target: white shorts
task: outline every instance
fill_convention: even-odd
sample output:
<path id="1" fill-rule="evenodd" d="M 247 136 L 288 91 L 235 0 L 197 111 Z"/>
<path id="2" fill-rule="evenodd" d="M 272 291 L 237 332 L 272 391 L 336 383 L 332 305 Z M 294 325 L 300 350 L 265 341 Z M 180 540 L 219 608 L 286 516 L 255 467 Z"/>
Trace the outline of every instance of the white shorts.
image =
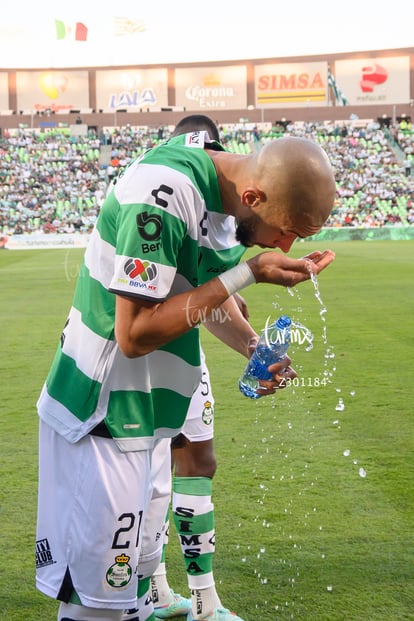
<path id="1" fill-rule="evenodd" d="M 202 379 L 191 400 L 189 408 L 184 425 L 181 432 L 189 441 L 196 442 L 213 439 L 214 435 L 214 400 L 211 387 L 209 372 L 207 367 L 203 350 L 200 350 L 201 356 Z"/>
<path id="2" fill-rule="evenodd" d="M 159 439 L 153 451 L 121 452 L 111 439 L 88 435 L 75 444 L 70 444 L 41 420 L 39 436 L 39 486 L 36 549 L 36 587 L 50 597 L 67 602 L 74 588 L 83 605 L 94 608 L 131 609 L 137 606 L 138 574 L 150 575 L 161 557 L 164 524 L 170 500 L 171 483 L 170 438 Z M 155 559 L 147 574 L 141 569 L 150 561 Z"/>

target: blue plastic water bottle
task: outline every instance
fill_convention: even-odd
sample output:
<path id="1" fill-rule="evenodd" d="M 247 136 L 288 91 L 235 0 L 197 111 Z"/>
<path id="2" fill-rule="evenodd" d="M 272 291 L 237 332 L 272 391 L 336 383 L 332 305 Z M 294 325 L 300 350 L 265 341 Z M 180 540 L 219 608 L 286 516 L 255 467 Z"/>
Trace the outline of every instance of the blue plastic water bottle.
<path id="1" fill-rule="evenodd" d="M 290 325 L 291 327 L 291 320 L 287 315 L 282 315 L 273 323 L 267 326 L 263 329 L 258 343 L 242 375 L 239 380 L 239 390 L 246 396 L 253 399 L 257 399 L 264 395 L 257 394 L 257 389 L 260 388 L 259 380 L 268 380 L 272 378 L 271 374 L 268 370 L 269 365 L 276 363 L 285 356 L 290 344 L 291 336 Z"/>

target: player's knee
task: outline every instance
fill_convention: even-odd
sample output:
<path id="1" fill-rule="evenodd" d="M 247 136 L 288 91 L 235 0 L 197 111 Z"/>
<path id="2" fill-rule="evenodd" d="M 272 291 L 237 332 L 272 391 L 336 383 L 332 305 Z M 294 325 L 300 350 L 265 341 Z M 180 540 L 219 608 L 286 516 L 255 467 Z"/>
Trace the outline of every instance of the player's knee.
<path id="1" fill-rule="evenodd" d="M 92 608 L 74 604 L 61 602 L 58 613 L 57 621 L 121 621 L 123 613 L 123 610 Z"/>
<path id="2" fill-rule="evenodd" d="M 198 473 L 194 476 L 202 476 L 208 478 L 213 478 L 216 472 L 217 466 L 217 462 L 214 451 L 211 447 L 206 447 L 198 454 L 195 468 Z"/>
<path id="3" fill-rule="evenodd" d="M 206 441 L 195 441 L 189 442 L 181 449 L 174 450 L 175 475 L 179 477 L 200 477 L 213 478 L 217 468 L 217 463 L 215 455 L 213 443 L 210 439 Z"/>
<path id="4" fill-rule="evenodd" d="M 208 478 L 213 478 L 216 472 L 217 468 L 217 461 L 214 455 L 213 455 L 210 460 L 209 469 L 210 474 L 206 476 L 210 477 Z"/>

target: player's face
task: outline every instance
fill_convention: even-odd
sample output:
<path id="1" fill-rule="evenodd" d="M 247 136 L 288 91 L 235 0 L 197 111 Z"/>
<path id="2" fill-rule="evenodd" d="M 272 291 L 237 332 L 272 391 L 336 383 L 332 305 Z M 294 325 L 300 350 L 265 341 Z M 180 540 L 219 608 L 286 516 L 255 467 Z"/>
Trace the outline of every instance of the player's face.
<path id="1" fill-rule="evenodd" d="M 247 247 L 256 245 L 263 248 L 279 248 L 285 253 L 289 252 L 295 240 L 302 235 L 287 228 L 268 224 L 259 219 L 254 216 L 251 216 L 238 223 L 236 230 L 236 239 L 242 244 Z"/>
<path id="2" fill-rule="evenodd" d="M 292 222 L 278 214 L 277 217 L 271 217 L 261 218 L 258 213 L 254 213 L 239 221 L 236 230 L 236 238 L 239 242 L 247 247 L 256 245 L 263 248 L 279 248 L 287 254 L 297 238 L 304 238 L 317 233 L 321 228 L 304 222 Z"/>

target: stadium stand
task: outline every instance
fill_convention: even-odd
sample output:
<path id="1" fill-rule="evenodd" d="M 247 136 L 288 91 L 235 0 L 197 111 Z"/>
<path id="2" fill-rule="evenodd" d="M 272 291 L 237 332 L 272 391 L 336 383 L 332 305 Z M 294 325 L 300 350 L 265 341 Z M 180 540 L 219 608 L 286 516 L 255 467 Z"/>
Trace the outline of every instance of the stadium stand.
<path id="1" fill-rule="evenodd" d="M 132 159 L 161 140 L 168 138 L 173 127 L 133 127 L 129 126 L 105 129 L 99 136 L 90 128 L 86 136 L 72 136 L 67 131 L 56 128 L 49 131 L 27 131 L 5 132 L 0 142 L 0 235 L 7 236 L 40 233 L 87 233 L 91 230 L 103 201 L 108 183 Z M 220 126 L 221 138 L 227 149 L 236 153 L 247 154 L 265 142 L 286 135 L 305 136 L 320 143 L 328 154 L 335 168 L 338 186 L 338 194 L 335 208 L 327 224 L 330 227 L 366 227 L 405 226 L 414 224 L 414 134 L 409 123 L 397 128 L 393 135 L 372 120 L 364 126 L 340 125 L 329 123 L 291 123 L 266 130 L 236 126 Z M 407 160 L 412 164 L 407 173 Z"/>

